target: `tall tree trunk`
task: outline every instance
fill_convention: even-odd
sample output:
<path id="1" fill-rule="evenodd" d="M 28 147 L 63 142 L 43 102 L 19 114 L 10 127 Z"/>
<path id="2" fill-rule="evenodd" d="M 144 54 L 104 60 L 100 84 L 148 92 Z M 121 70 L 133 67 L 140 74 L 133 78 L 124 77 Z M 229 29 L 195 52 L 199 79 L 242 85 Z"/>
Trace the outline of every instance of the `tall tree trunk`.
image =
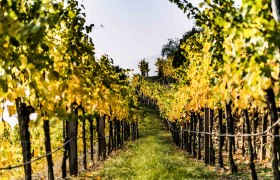
<path id="1" fill-rule="evenodd" d="M 257 174 L 255 168 L 254 159 L 254 155 L 252 143 L 252 139 L 251 136 L 248 136 L 247 139 L 248 145 L 248 149 L 250 161 L 251 176 L 253 180 L 257 180 Z M 246 133 L 246 134 L 250 134 L 251 133 L 250 126 L 248 111 L 246 110 L 244 110 L 245 119 Z"/>
<path id="2" fill-rule="evenodd" d="M 27 163 L 27 162 L 31 161 L 31 146 L 30 142 L 29 123 L 30 121 L 29 116 L 31 112 L 30 111 L 31 108 L 27 107 L 25 103 L 22 103 L 20 98 L 17 98 L 16 101 L 16 105 L 18 117 L 20 133 L 21 142 L 23 158 L 23 163 Z M 25 179 L 27 180 L 31 180 L 32 178 L 32 176 L 31 163 L 24 165 Z"/>
<path id="3" fill-rule="evenodd" d="M 219 139 L 219 163 L 221 168 L 224 168 L 223 157 L 223 152 L 222 152 L 224 144 L 225 137 L 224 136 L 220 136 Z M 219 133 L 221 134 L 225 134 L 226 132 L 226 127 L 223 121 L 223 111 L 224 110 L 220 109 L 218 111 L 219 128 Z"/>
<path id="4" fill-rule="evenodd" d="M 43 124 L 44 133 L 45 139 L 45 146 L 46 154 L 51 153 L 51 148 L 50 135 L 49 120 L 45 120 Z M 48 169 L 48 179 L 50 180 L 54 180 L 53 166 L 52 155 L 53 154 L 49 154 L 47 157 Z"/>
<path id="5" fill-rule="evenodd" d="M 236 165 L 235 164 L 233 157 L 233 149 L 234 139 L 233 137 L 229 137 L 229 162 L 230 160 L 231 173 L 237 173 L 238 169 Z M 231 109 L 231 103 L 227 104 L 226 107 L 227 120 L 228 128 L 228 132 L 229 134 L 233 134 L 234 130 L 233 132 L 233 119 Z"/>
<path id="6" fill-rule="evenodd" d="M 279 143 L 279 126 L 277 125 L 276 124 L 272 130 L 273 137 L 272 135 L 272 146 L 271 144 L 272 150 L 272 166 L 273 176 L 275 180 L 279 180 L 280 178 L 279 170 L 278 165 L 278 161 L 279 161 L 277 156 Z M 270 116 L 272 124 L 275 123 L 278 119 L 277 109 L 276 107 L 275 96 L 274 92 L 272 88 L 269 88 L 266 92 L 266 99 L 268 107 L 270 111 Z"/>

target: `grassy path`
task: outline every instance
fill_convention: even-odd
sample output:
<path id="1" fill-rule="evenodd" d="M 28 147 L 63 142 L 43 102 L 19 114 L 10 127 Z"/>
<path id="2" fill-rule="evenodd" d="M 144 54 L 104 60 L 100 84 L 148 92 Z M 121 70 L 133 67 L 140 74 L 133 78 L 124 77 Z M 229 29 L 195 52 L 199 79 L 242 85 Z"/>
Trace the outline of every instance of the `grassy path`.
<path id="1" fill-rule="evenodd" d="M 155 179 L 169 179 L 167 180 L 176 179 L 214 179 L 218 178 L 216 175 L 203 165 L 188 159 L 185 153 L 182 152 L 173 145 L 171 140 L 170 133 L 165 130 L 157 114 L 153 111 L 144 107 L 143 108 L 144 116 L 139 126 L 140 139 L 134 142 L 129 142 L 126 146 L 125 150 L 122 150 L 117 156 L 110 158 L 103 163 L 93 175 L 95 178 L 108 179 Z"/>

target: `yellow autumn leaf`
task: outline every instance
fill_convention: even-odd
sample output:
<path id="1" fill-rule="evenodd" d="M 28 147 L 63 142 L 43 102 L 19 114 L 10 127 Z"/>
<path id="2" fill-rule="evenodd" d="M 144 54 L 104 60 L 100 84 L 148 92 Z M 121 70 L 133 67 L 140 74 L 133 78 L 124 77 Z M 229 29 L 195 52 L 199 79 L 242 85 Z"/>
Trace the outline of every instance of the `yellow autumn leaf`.
<path id="1" fill-rule="evenodd" d="M 38 149 L 36 149 L 32 150 L 34 151 L 34 157 L 37 157 L 39 153 Z"/>
<path id="2" fill-rule="evenodd" d="M 31 128 L 34 127 L 34 121 L 30 121 L 29 124 L 30 129 Z"/>
<path id="3" fill-rule="evenodd" d="M 93 175 L 93 173 L 92 172 L 88 172 L 84 175 L 87 177 L 92 177 Z"/>
<path id="4" fill-rule="evenodd" d="M 22 86 L 19 87 L 15 89 L 15 94 L 16 92 L 17 96 L 25 96 L 26 95 L 25 92 L 25 88 Z"/>
<path id="5" fill-rule="evenodd" d="M 23 54 L 21 54 L 19 58 L 20 58 L 21 64 L 20 69 L 23 69 L 27 66 L 28 62 L 27 57 Z"/>
<path id="6" fill-rule="evenodd" d="M 262 82 L 262 87 L 263 89 L 267 89 L 271 86 L 272 82 L 271 84 L 271 79 L 269 78 L 263 78 L 261 84 Z"/>
<path id="7" fill-rule="evenodd" d="M 2 120 L 0 123 L 0 136 L 2 136 L 4 132 L 4 122 Z"/>
<path id="8" fill-rule="evenodd" d="M 14 102 L 15 100 L 18 96 L 16 92 L 15 91 L 11 91 L 13 92 L 9 92 L 7 95 L 7 98 L 9 101 Z"/>
<path id="9" fill-rule="evenodd" d="M 13 159 L 13 154 L 10 150 L 9 153 L 8 151 L 6 155 L 8 160 L 8 161 L 12 161 Z"/>
<path id="10" fill-rule="evenodd" d="M 10 142 L 6 139 L 4 140 L 3 141 L 1 146 L 4 148 L 8 148 L 10 146 Z"/>

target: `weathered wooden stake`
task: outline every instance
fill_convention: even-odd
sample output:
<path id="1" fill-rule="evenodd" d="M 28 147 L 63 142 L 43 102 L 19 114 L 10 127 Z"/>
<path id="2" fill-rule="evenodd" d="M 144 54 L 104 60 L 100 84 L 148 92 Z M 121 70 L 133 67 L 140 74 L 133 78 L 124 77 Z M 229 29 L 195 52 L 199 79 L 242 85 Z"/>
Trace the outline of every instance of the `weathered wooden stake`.
<path id="1" fill-rule="evenodd" d="M 204 108 L 204 133 L 205 131 L 204 140 L 204 160 L 205 164 L 209 164 L 210 162 L 210 151 L 209 153 L 210 147 L 209 149 L 210 142 L 210 138 L 209 134 L 206 134 L 210 132 L 210 109 L 208 108 Z"/>

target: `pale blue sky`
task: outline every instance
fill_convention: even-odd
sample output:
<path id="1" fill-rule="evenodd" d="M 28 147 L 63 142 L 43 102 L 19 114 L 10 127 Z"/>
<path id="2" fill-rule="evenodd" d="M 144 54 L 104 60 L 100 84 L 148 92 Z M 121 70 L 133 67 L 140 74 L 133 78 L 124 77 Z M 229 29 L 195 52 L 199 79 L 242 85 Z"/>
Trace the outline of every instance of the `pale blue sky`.
<path id="1" fill-rule="evenodd" d="M 114 59 L 114 63 L 124 68 L 133 68 L 135 73 L 139 73 L 137 65 L 142 58 L 146 58 L 149 61 L 152 68 L 150 74 L 155 74 L 154 62 L 155 58 L 160 56 L 162 46 L 167 43 L 167 38 L 181 38 L 185 31 L 189 31 L 193 27 L 194 21 L 190 21 L 182 11 L 178 9 L 176 5 L 169 2 L 169 0 L 78 0 L 83 3 L 86 9 L 87 21 L 88 24 L 94 24 L 97 26 L 104 25 L 104 28 L 98 28 L 94 29 L 91 35 L 93 39 L 95 46 L 96 57 L 98 58 L 103 54 L 107 54 Z M 196 5 L 201 1 L 195 0 L 189 2 L 192 2 Z"/>

